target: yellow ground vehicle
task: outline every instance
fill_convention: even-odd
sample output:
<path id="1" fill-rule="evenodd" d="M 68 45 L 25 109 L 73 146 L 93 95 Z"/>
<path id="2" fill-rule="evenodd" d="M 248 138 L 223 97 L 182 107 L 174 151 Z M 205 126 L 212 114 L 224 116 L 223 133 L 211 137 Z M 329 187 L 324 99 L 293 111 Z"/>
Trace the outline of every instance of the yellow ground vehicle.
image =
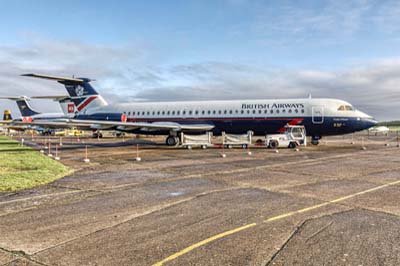
<path id="1" fill-rule="evenodd" d="M 60 131 L 56 131 L 55 134 L 55 136 L 81 136 L 83 135 L 83 131 L 75 129 L 67 129 Z"/>

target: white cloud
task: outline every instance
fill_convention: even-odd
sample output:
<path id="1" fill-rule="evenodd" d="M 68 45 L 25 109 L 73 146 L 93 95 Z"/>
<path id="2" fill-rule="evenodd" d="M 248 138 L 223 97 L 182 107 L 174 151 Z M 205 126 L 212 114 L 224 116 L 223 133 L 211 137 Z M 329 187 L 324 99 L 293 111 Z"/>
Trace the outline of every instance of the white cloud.
<path id="1" fill-rule="evenodd" d="M 302 39 L 319 38 L 323 37 L 328 38 L 336 38 L 339 36 L 350 35 L 358 31 L 363 23 L 365 22 L 366 16 L 370 11 L 373 4 L 367 0 L 350 1 L 340 0 L 334 0 L 330 1 L 318 1 L 311 4 L 306 2 L 281 1 L 278 5 L 260 4 L 258 14 L 252 28 L 259 34 L 269 36 L 276 36 L 276 34 L 283 34 L 288 40 L 292 41 L 292 37 L 302 40 Z"/>

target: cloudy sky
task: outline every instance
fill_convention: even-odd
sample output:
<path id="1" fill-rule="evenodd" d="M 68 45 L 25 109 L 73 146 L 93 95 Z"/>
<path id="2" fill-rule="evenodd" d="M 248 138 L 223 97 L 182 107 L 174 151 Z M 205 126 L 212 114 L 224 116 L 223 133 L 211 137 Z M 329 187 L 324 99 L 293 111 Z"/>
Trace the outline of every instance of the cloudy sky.
<path id="1" fill-rule="evenodd" d="M 307 97 L 310 93 L 314 97 L 332 97 L 347 100 L 357 107 L 381 120 L 400 119 L 400 1 L 341 1 L 294 1 L 228 0 L 90 1 L 2 0 L 0 11 L 0 95 L 65 95 L 63 87 L 51 81 L 33 80 L 19 75 L 31 72 L 95 78 L 94 86 L 111 102 L 206 99 L 246 99 Z M 32 104 L 41 111 L 60 111 L 56 103 L 36 99 Z M 15 114 L 19 114 L 13 103 L 1 99 L 0 109 L 11 108 Z"/>

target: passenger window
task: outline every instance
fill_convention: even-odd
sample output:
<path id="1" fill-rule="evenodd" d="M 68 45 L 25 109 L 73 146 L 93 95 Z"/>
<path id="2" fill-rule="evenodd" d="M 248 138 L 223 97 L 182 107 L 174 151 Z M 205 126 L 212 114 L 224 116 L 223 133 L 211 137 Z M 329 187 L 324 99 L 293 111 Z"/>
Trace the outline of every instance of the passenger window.
<path id="1" fill-rule="evenodd" d="M 284 109 L 283 108 L 282 113 L 285 113 L 287 111 Z"/>
<path id="2" fill-rule="evenodd" d="M 184 111 L 183 109 L 182 114 L 185 115 L 186 113 L 185 109 Z"/>
<path id="3" fill-rule="evenodd" d="M 305 112 L 303 108 L 301 111 L 301 113 L 304 113 Z"/>
<path id="4" fill-rule="evenodd" d="M 128 116 L 130 116 L 130 112 L 128 112 Z M 125 112 L 124 113 L 125 115 Z"/>
<path id="5" fill-rule="evenodd" d="M 224 110 L 224 114 L 227 114 L 227 110 Z"/>
<path id="6" fill-rule="evenodd" d="M 190 115 L 192 115 L 192 111 L 190 109 L 189 114 Z"/>
<path id="7" fill-rule="evenodd" d="M 276 109 L 276 113 L 280 113 L 280 112 L 279 108 L 277 111 Z"/>
<path id="8" fill-rule="evenodd" d="M 155 111 L 153 111 L 152 113 L 153 117 L 155 115 Z"/>
<path id="9" fill-rule="evenodd" d="M 253 114 L 257 113 L 256 112 L 256 110 L 253 110 Z"/>
<path id="10" fill-rule="evenodd" d="M 157 115 L 160 115 L 160 111 L 157 111 Z"/>
<path id="11" fill-rule="evenodd" d="M 287 111 L 290 113 L 292 113 L 292 110 L 290 109 Z"/>
<path id="12" fill-rule="evenodd" d="M 178 109 L 177 114 L 178 115 L 180 115 L 180 111 Z"/>
<path id="13" fill-rule="evenodd" d="M 218 114 L 221 114 L 223 112 L 220 110 L 218 110 Z"/>
<path id="14" fill-rule="evenodd" d="M 247 114 L 250 114 L 250 110 L 247 110 Z"/>
<path id="15" fill-rule="evenodd" d="M 197 114 L 199 113 L 197 109 L 195 112 L 195 115 L 199 115 Z"/>
<path id="16" fill-rule="evenodd" d="M 241 113 L 242 114 L 244 114 L 244 110 L 242 108 Z"/>
<path id="17" fill-rule="evenodd" d="M 167 111 L 167 115 L 170 115 L 170 111 Z"/>
<path id="18" fill-rule="evenodd" d="M 262 114 L 262 110 L 260 108 L 259 113 L 260 114 Z"/>
<path id="19" fill-rule="evenodd" d="M 209 114 L 211 114 L 211 111 L 209 110 L 206 112 Z"/>
<path id="20" fill-rule="evenodd" d="M 268 112 L 267 108 L 266 110 L 265 108 L 264 113 L 267 114 Z"/>
<path id="21" fill-rule="evenodd" d="M 165 115 L 165 111 L 162 111 L 162 115 Z"/>
<path id="22" fill-rule="evenodd" d="M 298 113 L 298 109 L 295 109 L 295 113 Z"/>
<path id="23" fill-rule="evenodd" d="M 270 111 L 270 112 L 272 115 L 274 111 L 273 110 L 272 108 Z"/>
<path id="24" fill-rule="evenodd" d="M 150 115 L 150 113 L 151 112 L 147 111 L 147 115 Z"/>

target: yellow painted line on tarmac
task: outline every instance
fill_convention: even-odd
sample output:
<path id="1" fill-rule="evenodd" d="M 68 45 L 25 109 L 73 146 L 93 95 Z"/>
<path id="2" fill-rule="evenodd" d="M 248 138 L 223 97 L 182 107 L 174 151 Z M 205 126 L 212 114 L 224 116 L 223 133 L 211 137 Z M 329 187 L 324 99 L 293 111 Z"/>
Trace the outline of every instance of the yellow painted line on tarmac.
<path id="1" fill-rule="evenodd" d="M 165 263 L 169 261 L 173 260 L 193 250 L 194 249 L 213 241 L 224 237 L 255 226 L 257 225 L 256 223 L 252 223 L 241 227 L 236 228 L 232 230 L 226 231 L 222 233 L 218 234 L 199 242 L 184 249 L 172 255 L 161 261 L 154 264 L 154 266 L 161 266 Z"/>
<path id="2" fill-rule="evenodd" d="M 283 219 L 294 215 L 307 212 L 329 205 L 339 202 L 361 195 L 365 194 L 391 186 L 395 185 L 400 184 L 400 180 L 388 183 L 376 187 L 345 196 L 329 201 L 308 207 L 276 216 L 270 218 L 263 221 L 265 223 L 273 222 L 274 221 Z M 221 233 L 210 237 L 192 245 L 152 265 L 155 266 L 161 266 L 165 263 L 173 260 L 197 248 L 205 245 L 211 242 L 247 229 L 253 227 L 257 225 L 255 222 L 250 224 L 246 225 L 227 231 Z"/>

